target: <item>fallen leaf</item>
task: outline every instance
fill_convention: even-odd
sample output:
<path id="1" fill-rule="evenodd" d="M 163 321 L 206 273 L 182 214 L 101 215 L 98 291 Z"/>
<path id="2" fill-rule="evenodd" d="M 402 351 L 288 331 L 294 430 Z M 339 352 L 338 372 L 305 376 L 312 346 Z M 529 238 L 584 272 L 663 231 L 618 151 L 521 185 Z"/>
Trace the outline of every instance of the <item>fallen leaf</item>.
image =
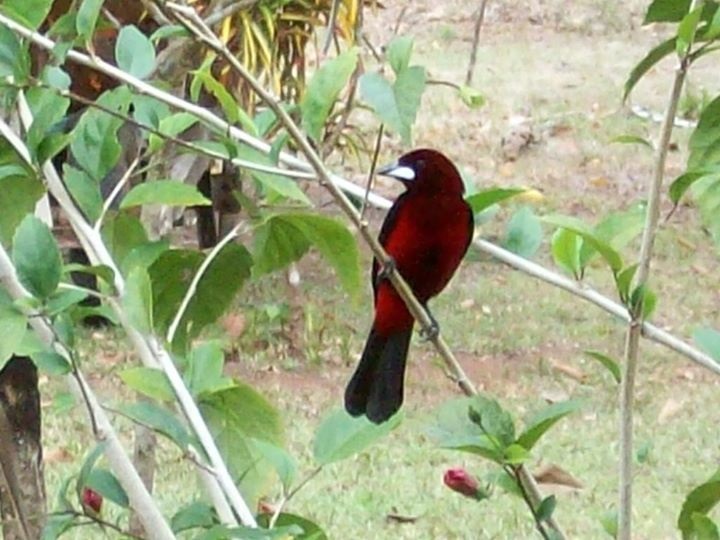
<path id="1" fill-rule="evenodd" d="M 560 467 L 554 464 L 548 464 L 532 475 L 539 484 L 548 484 L 561 485 L 576 489 L 583 489 L 583 484 L 569 473 Z"/>
<path id="2" fill-rule="evenodd" d="M 684 403 L 682 400 L 678 400 L 674 398 L 669 398 L 665 403 L 658 414 L 657 421 L 660 424 L 665 424 L 669 420 L 680 412 L 684 405 Z"/>
<path id="3" fill-rule="evenodd" d="M 588 376 L 584 372 L 577 368 L 573 366 L 564 363 L 558 360 L 550 359 L 549 362 L 553 369 L 579 382 L 584 382 Z"/>

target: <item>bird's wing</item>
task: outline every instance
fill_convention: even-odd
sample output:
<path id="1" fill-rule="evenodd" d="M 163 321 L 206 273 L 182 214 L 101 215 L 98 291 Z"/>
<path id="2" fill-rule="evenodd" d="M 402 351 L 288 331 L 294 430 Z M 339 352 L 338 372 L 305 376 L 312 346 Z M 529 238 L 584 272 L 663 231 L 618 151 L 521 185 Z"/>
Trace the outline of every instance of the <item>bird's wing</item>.
<path id="1" fill-rule="evenodd" d="M 399 196 L 389 210 L 381 227 L 378 238 L 379 243 L 384 247 L 387 245 L 387 241 L 394 228 L 401 210 L 407 199 L 407 190 Z M 377 299 L 378 283 L 378 275 L 380 271 L 380 265 L 376 257 L 373 260 L 371 280 L 373 288 L 374 298 Z"/>

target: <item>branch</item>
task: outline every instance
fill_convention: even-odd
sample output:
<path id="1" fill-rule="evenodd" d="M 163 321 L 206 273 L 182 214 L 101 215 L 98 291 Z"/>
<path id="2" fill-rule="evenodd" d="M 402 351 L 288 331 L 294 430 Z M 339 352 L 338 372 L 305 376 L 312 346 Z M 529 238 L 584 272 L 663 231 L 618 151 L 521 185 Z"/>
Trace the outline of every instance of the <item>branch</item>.
<path id="1" fill-rule="evenodd" d="M 633 306 L 628 306 L 630 317 L 627 331 L 624 356 L 625 366 L 620 388 L 620 447 L 618 501 L 618 529 L 617 538 L 621 540 L 631 540 L 632 518 L 633 423 L 635 380 L 637 371 L 640 336 L 642 332 L 644 295 L 648 281 L 655 237 L 657 231 L 660 212 L 660 200 L 664 177 L 665 165 L 676 113 L 686 75 L 690 62 L 690 54 L 692 47 L 691 42 L 680 59 L 676 71 L 656 150 L 655 162 L 652 180 L 648 186 L 647 206 L 638 266 L 635 278 L 635 288 L 641 292 L 639 301 Z M 698 0 L 691 0 L 689 11 L 693 11 L 698 4 Z"/>
<path id="2" fill-rule="evenodd" d="M 154 538 L 173 540 L 175 537 L 167 522 L 158 509 L 155 502 L 145 486 L 124 449 L 113 427 L 93 392 L 79 371 L 76 376 L 70 375 L 66 377 L 67 382 L 74 392 L 88 408 L 88 412 L 95 420 L 97 428 L 95 435 L 97 441 L 107 441 L 105 454 L 112 469 L 129 498 L 131 507 L 135 510 L 146 531 L 152 531 Z M 0 245 L 0 281 L 13 299 L 24 299 L 31 296 L 19 282 L 10 258 L 2 245 Z M 54 336 L 50 323 L 43 317 L 30 317 L 30 324 L 41 339 L 48 346 L 53 346 Z M 63 356 L 65 352 L 61 347 L 57 352 Z"/>
<path id="3" fill-rule="evenodd" d="M 484 21 L 484 18 L 488 0 L 481 0 L 480 6 L 479 6 L 473 32 L 473 39 L 468 67 L 466 77 L 465 84 L 469 86 L 472 82 L 476 63 L 480 32 Z"/>

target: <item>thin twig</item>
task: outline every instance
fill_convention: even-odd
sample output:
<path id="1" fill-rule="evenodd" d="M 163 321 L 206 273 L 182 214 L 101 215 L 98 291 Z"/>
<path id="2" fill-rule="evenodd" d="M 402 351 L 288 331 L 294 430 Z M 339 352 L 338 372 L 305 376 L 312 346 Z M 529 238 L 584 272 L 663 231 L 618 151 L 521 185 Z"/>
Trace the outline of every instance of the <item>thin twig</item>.
<path id="1" fill-rule="evenodd" d="M 360 212 L 360 219 L 363 220 L 372 186 L 372 182 L 374 177 L 378 158 L 382 143 L 382 139 L 384 131 L 384 124 L 381 123 L 378 130 L 375 147 L 373 153 L 370 169 L 368 173 L 365 195 L 364 195 Z"/>
<path id="2" fill-rule="evenodd" d="M 337 16 L 338 16 L 339 6 L 342 0 L 332 0 L 331 11 L 330 11 L 325 40 L 322 51 L 326 56 L 332 43 L 335 32 Z"/>
<path id="3" fill-rule="evenodd" d="M 95 223 L 94 228 L 96 231 L 100 231 L 104 219 L 114 202 L 130 179 L 140 162 L 140 158 L 136 157 L 130 165 L 127 170 L 113 188 L 113 189 L 107 198 L 104 202 L 100 215 Z"/>
<path id="4" fill-rule="evenodd" d="M 633 306 L 628 306 L 630 320 L 626 335 L 624 358 L 625 365 L 620 390 L 620 444 L 618 502 L 618 540 L 632 540 L 632 504 L 633 430 L 634 395 L 638 361 L 639 341 L 642 333 L 644 294 L 640 294 L 640 300 Z M 660 200 L 664 177 L 665 165 L 677 109 L 689 64 L 689 57 L 692 46 L 692 42 L 683 57 L 679 59 L 657 147 L 652 181 L 648 184 L 648 190 L 646 214 L 640 249 L 639 262 L 635 278 L 635 287 L 642 292 L 646 289 L 649 277 L 654 242 L 657 230 L 660 213 Z M 698 5 L 697 0 L 693 0 L 690 5 L 690 12 Z"/>
<path id="5" fill-rule="evenodd" d="M 476 64 L 480 33 L 483 23 L 488 0 L 481 0 L 474 27 L 472 47 L 466 76 L 465 85 L 471 85 L 473 78 Z"/>
<path id="6" fill-rule="evenodd" d="M 284 508 L 295 495 L 316 476 L 322 471 L 324 465 L 319 465 L 301 480 L 299 484 L 282 497 L 269 521 L 269 528 L 272 529 Z"/>

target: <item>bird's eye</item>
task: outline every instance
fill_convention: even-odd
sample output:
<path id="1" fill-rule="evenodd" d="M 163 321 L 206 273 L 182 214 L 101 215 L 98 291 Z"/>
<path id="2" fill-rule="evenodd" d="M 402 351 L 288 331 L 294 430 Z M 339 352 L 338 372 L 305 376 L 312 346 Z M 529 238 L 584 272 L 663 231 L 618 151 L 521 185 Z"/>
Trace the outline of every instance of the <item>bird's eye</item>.
<path id="1" fill-rule="evenodd" d="M 426 162 L 425 160 L 419 160 L 415 163 L 415 167 L 414 167 L 416 171 L 419 171 L 425 168 Z"/>

